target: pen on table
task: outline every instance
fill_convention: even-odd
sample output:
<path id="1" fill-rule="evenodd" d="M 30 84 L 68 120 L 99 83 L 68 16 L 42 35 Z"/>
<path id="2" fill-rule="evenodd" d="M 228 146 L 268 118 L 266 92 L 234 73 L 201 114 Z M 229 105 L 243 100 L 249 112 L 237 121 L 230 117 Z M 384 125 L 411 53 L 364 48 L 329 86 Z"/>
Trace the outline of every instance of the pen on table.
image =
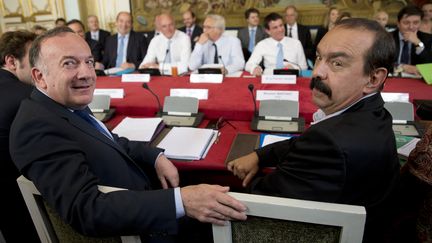
<path id="1" fill-rule="evenodd" d="M 217 144 L 218 143 L 220 138 L 221 132 L 218 132 L 217 135 L 216 139 L 214 143 Z"/>

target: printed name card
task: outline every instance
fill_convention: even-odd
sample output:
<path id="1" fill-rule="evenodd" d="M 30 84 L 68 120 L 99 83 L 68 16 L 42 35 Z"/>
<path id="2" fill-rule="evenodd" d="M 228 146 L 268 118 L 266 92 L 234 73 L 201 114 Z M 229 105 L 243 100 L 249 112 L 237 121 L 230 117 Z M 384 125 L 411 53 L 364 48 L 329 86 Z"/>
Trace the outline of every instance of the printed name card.
<path id="1" fill-rule="evenodd" d="M 298 101 L 299 99 L 299 91 L 291 91 L 273 90 L 257 90 L 256 96 L 256 100 L 285 100 Z"/>
<path id="2" fill-rule="evenodd" d="M 399 93 L 385 92 L 381 92 L 381 95 L 384 101 L 387 102 L 409 102 L 409 93 Z"/>
<path id="3" fill-rule="evenodd" d="M 223 79 L 223 75 L 221 74 L 191 74 L 190 77 L 190 82 L 193 83 L 222 83 Z"/>
<path id="4" fill-rule="evenodd" d="M 170 89 L 170 96 L 192 97 L 196 98 L 200 100 L 207 100 L 208 98 L 208 89 Z"/>
<path id="5" fill-rule="evenodd" d="M 112 98 L 124 98 L 124 89 L 96 89 L 95 88 L 94 95 L 108 95 Z"/>
<path id="6" fill-rule="evenodd" d="M 261 82 L 261 83 L 266 84 L 296 84 L 296 75 L 262 75 Z"/>
<path id="7" fill-rule="evenodd" d="M 150 74 L 123 74 L 121 80 L 123 82 L 149 82 L 150 80 Z"/>

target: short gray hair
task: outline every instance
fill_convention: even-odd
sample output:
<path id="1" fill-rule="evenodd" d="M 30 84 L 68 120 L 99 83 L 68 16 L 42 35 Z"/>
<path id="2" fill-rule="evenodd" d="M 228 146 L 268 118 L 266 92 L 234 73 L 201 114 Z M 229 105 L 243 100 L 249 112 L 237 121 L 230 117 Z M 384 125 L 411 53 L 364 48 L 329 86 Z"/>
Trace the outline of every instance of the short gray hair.
<path id="1" fill-rule="evenodd" d="M 223 16 L 214 14 L 210 14 L 212 15 L 207 15 L 206 19 L 207 18 L 208 18 L 212 19 L 215 23 L 215 27 L 222 30 L 223 31 L 225 31 L 225 20 Z"/>

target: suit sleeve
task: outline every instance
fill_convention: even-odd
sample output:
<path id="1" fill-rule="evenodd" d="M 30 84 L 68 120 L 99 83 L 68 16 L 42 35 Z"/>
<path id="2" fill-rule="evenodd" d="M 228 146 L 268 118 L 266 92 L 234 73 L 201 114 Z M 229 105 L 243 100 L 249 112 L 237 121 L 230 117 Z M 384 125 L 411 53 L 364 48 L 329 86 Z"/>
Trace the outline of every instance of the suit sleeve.
<path id="1" fill-rule="evenodd" d="M 252 193 L 310 200 L 331 201 L 336 201 L 341 192 L 345 177 L 345 159 L 343 153 L 330 134 L 325 131 L 320 131 L 314 130 L 295 139 L 281 142 L 269 147 L 265 147 L 257 152 L 261 164 L 269 164 L 274 161 L 277 165 L 275 171 L 262 177 L 256 178 L 251 184 L 249 189 Z"/>
<path id="2" fill-rule="evenodd" d="M 14 160 L 23 175 L 32 180 L 48 204 L 54 207 L 64 221 L 83 234 L 93 236 L 106 236 L 132 234 L 139 234 L 149 232 L 162 232 L 175 233 L 177 229 L 175 210 L 174 193 L 172 189 L 148 191 L 129 190 L 107 193 L 101 193 L 97 187 L 100 183 L 99 179 L 92 171 L 90 165 L 86 160 L 86 155 L 77 142 L 71 139 L 66 129 L 59 129 L 59 119 L 51 119 L 43 116 L 36 119 L 30 119 L 23 121 L 13 127 L 11 145 L 10 145 Z"/>

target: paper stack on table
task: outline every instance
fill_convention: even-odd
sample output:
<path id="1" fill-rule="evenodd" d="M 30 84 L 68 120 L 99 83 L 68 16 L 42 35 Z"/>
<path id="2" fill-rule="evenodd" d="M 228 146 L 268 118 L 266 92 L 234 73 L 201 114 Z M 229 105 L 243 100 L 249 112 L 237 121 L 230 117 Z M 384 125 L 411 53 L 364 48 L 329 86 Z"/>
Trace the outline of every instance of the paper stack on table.
<path id="1" fill-rule="evenodd" d="M 112 131 L 112 132 L 124 137 L 128 138 L 129 140 L 138 141 L 151 142 L 157 135 L 163 129 L 164 125 L 161 118 L 137 118 L 125 117 Z"/>

